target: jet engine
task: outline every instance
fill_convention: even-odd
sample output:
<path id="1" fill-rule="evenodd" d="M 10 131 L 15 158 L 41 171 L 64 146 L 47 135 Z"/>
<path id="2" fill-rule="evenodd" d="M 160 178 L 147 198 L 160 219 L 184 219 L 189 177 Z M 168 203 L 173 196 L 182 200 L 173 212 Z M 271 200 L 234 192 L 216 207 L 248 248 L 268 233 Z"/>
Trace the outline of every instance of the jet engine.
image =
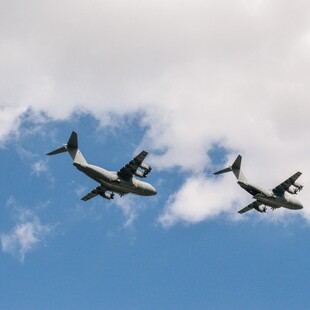
<path id="1" fill-rule="evenodd" d="M 146 170 L 150 172 L 152 169 L 148 164 L 142 162 L 140 166 L 141 169 Z"/>
<path id="2" fill-rule="evenodd" d="M 267 207 L 263 205 L 261 205 L 256 208 L 255 209 L 259 212 L 265 213 L 267 211 Z"/>
<path id="3" fill-rule="evenodd" d="M 110 199 L 109 200 L 114 198 L 114 193 L 109 193 L 103 190 L 97 189 L 97 193 L 102 197 L 106 199 Z"/>
<path id="4" fill-rule="evenodd" d="M 148 164 L 142 163 L 141 163 L 139 167 L 144 171 L 138 170 L 134 173 L 134 174 L 139 177 L 141 178 L 145 178 L 151 171 L 152 169 Z"/>
<path id="5" fill-rule="evenodd" d="M 146 177 L 145 172 L 139 171 L 141 170 L 137 170 L 134 172 L 134 176 L 135 175 L 138 177 L 142 178 Z"/>
<path id="6" fill-rule="evenodd" d="M 297 182 L 293 182 L 295 183 L 293 185 L 299 190 L 297 191 L 301 191 L 303 189 L 303 185 Z"/>
<path id="7" fill-rule="evenodd" d="M 105 195 L 105 198 L 110 199 L 114 199 L 114 193 L 105 193 L 104 197 Z"/>
<path id="8" fill-rule="evenodd" d="M 114 193 L 110 193 L 104 192 L 105 193 L 100 193 L 99 195 L 106 199 L 110 199 L 109 200 L 114 198 Z"/>
<path id="9" fill-rule="evenodd" d="M 298 192 L 299 190 L 300 192 L 300 188 L 294 185 L 292 185 L 288 187 L 286 191 L 292 194 L 297 194 Z"/>
<path id="10" fill-rule="evenodd" d="M 149 173 L 150 173 L 152 169 L 150 165 L 149 167 L 149 165 L 145 163 L 141 163 L 140 168 L 144 170 L 143 173 L 145 178 Z"/>

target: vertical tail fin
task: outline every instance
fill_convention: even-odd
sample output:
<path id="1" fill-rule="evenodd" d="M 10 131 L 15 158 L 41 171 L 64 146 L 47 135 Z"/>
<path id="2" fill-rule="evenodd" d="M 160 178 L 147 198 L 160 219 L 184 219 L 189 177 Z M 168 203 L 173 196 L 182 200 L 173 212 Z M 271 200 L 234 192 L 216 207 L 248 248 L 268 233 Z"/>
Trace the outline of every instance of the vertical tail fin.
<path id="1" fill-rule="evenodd" d="M 84 157 L 80 151 L 78 147 L 78 142 L 77 133 L 73 131 L 69 139 L 67 144 L 64 145 L 64 146 L 53 151 L 48 153 L 47 155 L 55 155 L 64 152 L 68 152 L 75 163 L 81 164 L 83 163 L 87 163 L 87 162 Z"/>
<path id="2" fill-rule="evenodd" d="M 245 177 L 241 170 L 241 167 L 242 157 L 243 156 L 239 155 L 238 156 L 231 167 L 234 174 L 238 180 L 239 181 L 243 182 L 247 182 L 246 178 Z"/>
<path id="3" fill-rule="evenodd" d="M 241 170 L 241 167 L 242 157 L 243 156 L 239 155 L 238 156 L 232 165 L 232 166 L 229 167 L 214 173 L 212 174 L 216 175 L 232 171 L 238 180 L 238 181 L 243 182 L 247 182 L 247 181 Z"/>
<path id="4" fill-rule="evenodd" d="M 82 164 L 83 163 L 87 163 L 87 162 L 84 157 L 80 151 L 78 147 L 78 140 L 77 133 L 73 131 L 71 135 L 67 144 L 67 150 L 72 158 L 74 163 Z"/>

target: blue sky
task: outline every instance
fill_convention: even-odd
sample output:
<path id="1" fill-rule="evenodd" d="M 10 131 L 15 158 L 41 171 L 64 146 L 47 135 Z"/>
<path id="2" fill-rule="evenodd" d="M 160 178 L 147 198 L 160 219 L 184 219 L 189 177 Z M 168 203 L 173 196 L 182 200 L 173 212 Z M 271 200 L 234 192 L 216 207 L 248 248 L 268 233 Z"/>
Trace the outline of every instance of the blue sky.
<path id="1" fill-rule="evenodd" d="M 309 104 L 310 44 L 309 4 L 302 0 L 292 1 L 263 0 L 243 1 L 173 1 L 103 1 L 67 0 L 57 3 L 32 0 L 23 2 L 13 0 L 0 5 L 0 158 L 2 165 L 0 208 L 0 309 L 305 309 L 309 308 L 308 244 L 310 213 L 308 206 L 310 174 Z M 154 168 L 147 180 L 156 187 L 158 194 L 153 197 L 126 196 L 109 201 L 97 197 L 86 203 L 79 199 L 98 184 L 77 171 L 67 153 L 48 158 L 45 154 L 67 142 L 72 130 L 78 132 L 80 148 L 89 162 L 111 170 L 119 169 L 143 149 L 149 152 L 147 162 Z M 210 174 L 232 163 L 238 154 L 243 155 L 242 168 L 248 180 L 272 189 L 297 171 L 303 172 L 300 181 L 306 186 L 298 196 L 305 208 L 301 211 L 279 210 L 263 214 L 253 211 L 241 216 L 236 212 L 253 201 L 251 197 L 237 185 L 233 174 L 216 177 Z"/>
<path id="2" fill-rule="evenodd" d="M 35 174 L 32 162 L 46 160 L 45 153 L 64 143 L 74 128 L 79 134 L 80 146 L 83 153 L 90 162 L 115 170 L 129 159 L 135 150 L 143 131 L 135 125 L 113 131 L 98 129 L 98 122 L 90 116 L 83 116 L 71 122 L 49 123 L 27 135 L 23 135 L 32 125 L 22 126 L 21 136 L 8 142 L 1 152 L 1 161 L 6 163 L 3 173 L 6 177 L 1 184 L 4 194 L 1 199 L 1 234 L 10 234 L 18 225 L 35 222 L 35 217 L 46 231 L 33 231 L 39 241 L 31 245 L 22 258 L 21 246 L 17 244 L 14 250 L 1 253 L 1 308 L 12 309 L 84 309 L 88 308 L 97 309 L 179 309 L 232 308 L 277 309 L 294 307 L 302 310 L 310 304 L 307 295 L 309 280 L 307 272 L 308 258 L 308 239 L 309 225 L 298 216 L 286 223 L 271 223 L 256 212 L 246 221 L 232 221 L 224 216 L 196 224 L 180 224 L 166 229 L 159 223 L 158 219 L 170 194 L 178 190 L 186 176 L 175 169 L 168 171 L 153 171 L 148 180 L 158 188 L 158 197 L 136 197 L 129 201 L 135 210 L 135 219 L 127 226 L 128 215 L 115 203 L 98 198 L 84 204 L 75 190 L 82 187 L 83 193 L 94 187 L 94 182 L 81 174 L 72 165 L 70 157 L 66 154 L 48 158 L 45 171 Z M 32 214 L 20 216 L 27 211 Z"/>

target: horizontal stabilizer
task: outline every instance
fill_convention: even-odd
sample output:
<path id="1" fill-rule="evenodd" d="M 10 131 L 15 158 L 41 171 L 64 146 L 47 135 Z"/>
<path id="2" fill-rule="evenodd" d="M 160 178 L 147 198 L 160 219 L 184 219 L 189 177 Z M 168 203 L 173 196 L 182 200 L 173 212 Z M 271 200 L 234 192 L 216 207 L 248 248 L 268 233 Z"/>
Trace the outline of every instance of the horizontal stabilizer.
<path id="1" fill-rule="evenodd" d="M 229 172 L 232 171 L 231 167 L 227 167 L 229 168 L 226 168 L 217 172 L 216 172 L 212 174 L 216 175 Z"/>
<path id="2" fill-rule="evenodd" d="M 67 151 L 67 147 L 65 146 L 62 147 L 57 149 L 51 152 L 47 153 L 47 155 L 54 155 L 62 153 Z"/>
<path id="3" fill-rule="evenodd" d="M 66 144 L 60 148 L 53 151 L 47 154 L 48 155 L 54 155 L 65 152 L 68 152 L 75 164 L 87 164 L 87 162 L 84 157 L 80 151 L 78 147 L 78 140 L 77 133 L 73 131 L 72 132 L 69 139 L 67 144 Z"/>
<path id="4" fill-rule="evenodd" d="M 232 171 L 237 179 L 242 182 L 244 183 L 248 182 L 241 171 L 241 163 L 242 159 L 241 155 L 238 155 L 236 159 L 232 165 L 232 166 L 229 167 L 214 173 L 212 174 L 216 175 Z"/>

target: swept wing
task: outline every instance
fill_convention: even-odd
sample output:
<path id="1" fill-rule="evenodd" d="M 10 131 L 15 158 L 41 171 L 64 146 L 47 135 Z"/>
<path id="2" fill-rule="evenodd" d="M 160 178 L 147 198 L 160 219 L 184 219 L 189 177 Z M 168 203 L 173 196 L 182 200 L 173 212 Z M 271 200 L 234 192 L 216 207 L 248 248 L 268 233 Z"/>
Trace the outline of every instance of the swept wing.
<path id="1" fill-rule="evenodd" d="M 148 154 L 146 151 L 143 151 L 133 159 L 127 164 L 118 171 L 117 173 L 119 177 L 126 180 L 130 180 L 131 179 L 133 175 L 135 175 L 139 177 L 146 177 L 147 174 L 151 171 L 151 167 L 145 164 L 142 164 L 144 160 Z M 137 169 L 143 168 L 143 171 Z"/>
<path id="2" fill-rule="evenodd" d="M 98 186 L 82 198 L 80 200 L 87 201 L 99 195 L 103 197 L 104 198 L 109 199 L 113 199 L 114 195 L 113 193 L 107 193 L 107 191 L 108 189 L 102 186 Z"/>
<path id="3" fill-rule="evenodd" d="M 283 194 L 284 192 L 288 190 L 290 186 L 297 186 L 294 184 L 296 180 L 300 177 L 302 173 L 301 172 L 297 172 L 289 178 L 287 179 L 279 185 L 273 189 L 273 192 L 279 195 Z"/>
<path id="4" fill-rule="evenodd" d="M 258 207 L 263 203 L 257 202 L 259 201 L 254 201 L 254 202 L 250 204 L 244 208 L 237 212 L 240 214 L 242 214 L 253 209 L 254 207 L 254 209 L 258 209 Z"/>

